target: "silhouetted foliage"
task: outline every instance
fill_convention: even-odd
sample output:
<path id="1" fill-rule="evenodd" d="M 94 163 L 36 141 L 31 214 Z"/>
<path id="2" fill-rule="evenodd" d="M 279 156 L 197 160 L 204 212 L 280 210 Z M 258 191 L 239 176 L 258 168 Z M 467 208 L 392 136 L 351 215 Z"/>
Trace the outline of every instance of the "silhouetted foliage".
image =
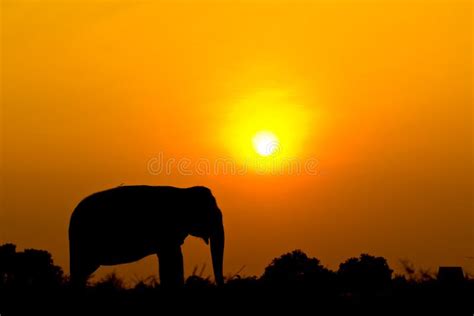
<path id="1" fill-rule="evenodd" d="M 245 277 L 238 275 L 236 275 L 226 280 L 226 287 L 231 289 L 235 289 L 239 290 L 252 289 L 258 288 L 261 282 L 260 281 L 256 276 L 249 276 Z"/>
<path id="2" fill-rule="evenodd" d="M 5 244 L 0 246 L 0 286 L 4 287 L 14 283 L 15 281 L 14 275 L 16 251 L 16 246 L 12 244 Z"/>
<path id="3" fill-rule="evenodd" d="M 427 269 L 416 269 L 413 263 L 405 259 L 399 261 L 401 265 L 404 272 L 404 276 L 397 276 L 397 278 L 404 278 L 407 283 L 414 284 L 431 284 L 435 283 L 436 279 L 436 275 L 431 270 Z"/>
<path id="4" fill-rule="evenodd" d="M 118 291 L 122 290 L 126 288 L 125 283 L 115 272 L 112 272 L 103 277 L 103 278 L 94 284 L 94 288 L 99 289 L 97 290 L 112 291 Z"/>
<path id="5" fill-rule="evenodd" d="M 293 288 L 298 287 L 305 288 L 309 287 L 327 289 L 334 279 L 334 273 L 322 266 L 317 258 L 309 258 L 305 253 L 300 250 L 294 250 L 293 252 L 285 254 L 278 258 L 273 259 L 270 265 L 266 267 L 262 279 L 265 285 L 273 287 L 280 287 Z"/>
<path id="6" fill-rule="evenodd" d="M 150 277 L 136 281 L 135 284 L 134 289 L 140 291 L 147 291 L 155 289 L 158 287 L 159 287 L 159 282 L 155 276 L 150 276 Z"/>
<path id="7" fill-rule="evenodd" d="M 342 289 L 349 292 L 370 293 L 379 292 L 388 289 L 391 284 L 391 279 L 393 270 L 390 269 L 385 258 L 371 256 L 367 254 L 361 254 L 360 258 L 350 258 L 339 266 L 338 274 Z"/>
<path id="8" fill-rule="evenodd" d="M 7 288 L 34 288 L 38 289 L 53 288 L 57 288 L 63 284 L 63 270 L 58 266 L 54 265 L 51 254 L 43 250 L 27 249 L 22 252 L 16 252 L 16 246 L 11 244 L 0 245 L 0 264 L 1 286 Z"/>
<path id="9" fill-rule="evenodd" d="M 408 263 L 406 274 L 392 277 L 392 271 L 384 258 L 363 254 L 357 258 L 351 258 L 342 263 L 336 273 L 323 266 L 317 258 L 309 257 L 299 249 L 272 260 L 261 277 L 252 276 L 246 277 L 236 274 L 227 278 L 223 288 L 217 288 L 210 277 L 203 275 L 205 267 L 194 269 L 193 275 L 187 278 L 183 289 L 167 289 L 161 286 L 155 276 L 136 281 L 135 285 L 130 287 L 115 273 L 108 274 L 97 282 L 92 282 L 78 292 L 68 286 L 68 279 L 62 273 L 62 269 L 54 265 L 50 254 L 46 251 L 30 249 L 17 253 L 15 245 L 6 244 L 0 247 L 0 313 L 7 315 L 16 314 L 31 307 L 37 311 L 38 307 L 59 308 L 59 302 L 63 302 L 75 307 L 66 314 L 86 314 L 98 305 L 108 314 L 121 313 L 128 308 L 128 314 L 136 314 L 137 310 L 148 310 L 167 303 L 176 309 L 172 302 L 177 298 L 184 302 L 179 308 L 186 308 L 195 313 L 197 308 L 208 308 L 207 302 L 219 300 L 238 310 L 245 311 L 259 305 L 271 314 L 280 310 L 281 305 L 291 306 L 293 312 L 307 310 L 319 313 L 322 305 L 345 314 L 363 308 L 385 308 L 376 314 L 386 314 L 388 310 L 398 306 L 402 311 L 413 310 L 413 306 L 418 306 L 422 314 L 428 314 L 426 308 L 436 311 L 441 306 L 451 308 L 449 315 L 458 315 L 452 310 L 461 310 L 470 316 L 474 311 L 474 307 L 471 301 L 474 296 L 474 281 L 465 276 L 461 286 L 454 286 L 450 279 L 460 280 L 458 268 L 455 276 L 446 275 L 448 288 L 445 281 L 436 280 L 432 274 L 428 274 Z M 42 291 L 28 291 L 33 288 Z"/>
<path id="10" fill-rule="evenodd" d="M 187 278 L 185 282 L 185 286 L 186 288 L 197 289 L 207 289 L 215 287 L 213 283 L 208 276 L 205 278 L 198 275 L 192 275 Z"/>

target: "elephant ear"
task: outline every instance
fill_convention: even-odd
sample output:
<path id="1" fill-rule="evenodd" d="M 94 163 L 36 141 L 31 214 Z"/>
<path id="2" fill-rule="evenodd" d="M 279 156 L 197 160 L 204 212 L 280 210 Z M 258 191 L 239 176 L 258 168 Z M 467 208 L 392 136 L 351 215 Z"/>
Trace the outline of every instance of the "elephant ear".
<path id="1" fill-rule="evenodd" d="M 191 200 L 194 205 L 189 210 L 194 213 L 189 216 L 196 220 L 200 220 L 206 223 L 211 222 L 215 216 L 215 212 L 218 211 L 217 203 L 210 189 L 206 187 L 200 186 L 192 187 L 191 190 L 192 193 Z"/>
<path id="2" fill-rule="evenodd" d="M 216 201 L 212 194 L 210 189 L 202 186 L 196 186 L 188 189 L 187 201 L 188 205 L 184 211 L 186 215 L 185 216 L 186 226 L 190 234 L 203 239 L 206 244 L 209 244 L 209 240 L 213 226 L 213 221 L 215 216 L 215 212 L 218 211 Z"/>

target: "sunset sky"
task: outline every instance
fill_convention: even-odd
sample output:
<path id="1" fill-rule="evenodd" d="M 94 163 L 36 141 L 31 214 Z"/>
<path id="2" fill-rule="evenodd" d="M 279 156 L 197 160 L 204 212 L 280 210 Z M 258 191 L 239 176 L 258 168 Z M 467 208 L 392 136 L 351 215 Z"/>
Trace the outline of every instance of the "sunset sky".
<path id="1" fill-rule="evenodd" d="M 441 265 L 459 265 L 474 274 L 473 135 L 473 6 L 471 0 L 389 0 L 369 1 L 347 0 L 281 1 L 259 0 L 232 1 L 92 0 L 1 0 L 1 176 L 0 243 L 13 242 L 20 248 L 48 249 L 57 263 L 69 273 L 67 228 L 71 212 L 80 200 L 91 193 L 123 184 L 171 185 L 184 187 L 202 184 L 211 188 L 223 212 L 226 232 L 225 273 L 261 274 L 272 258 L 299 248 L 334 270 L 344 259 L 364 253 L 386 257 L 393 268 L 399 271 L 399 259 L 409 259 L 418 267 L 435 269 Z M 211 274 L 209 249 L 203 242 L 189 236 L 183 249 L 187 274 L 197 265 L 208 264 L 204 274 Z M 132 279 L 156 274 L 156 258 L 151 257 L 131 265 L 99 269 L 98 275 L 114 270 Z M 159 168 L 168 162 L 170 169 Z"/>

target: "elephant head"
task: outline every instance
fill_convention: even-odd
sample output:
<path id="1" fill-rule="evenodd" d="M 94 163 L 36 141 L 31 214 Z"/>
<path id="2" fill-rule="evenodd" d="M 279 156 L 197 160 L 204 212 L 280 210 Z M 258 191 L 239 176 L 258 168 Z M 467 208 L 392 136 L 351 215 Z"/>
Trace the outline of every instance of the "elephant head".
<path id="1" fill-rule="evenodd" d="M 225 241 L 222 214 L 218 206 L 214 197 L 209 189 L 205 187 L 194 187 L 189 189 L 191 196 L 189 200 L 192 204 L 188 209 L 188 233 L 193 236 L 203 239 L 208 245 L 210 243 L 212 262 L 214 275 L 217 285 L 223 285 L 223 265 L 224 245 Z"/>

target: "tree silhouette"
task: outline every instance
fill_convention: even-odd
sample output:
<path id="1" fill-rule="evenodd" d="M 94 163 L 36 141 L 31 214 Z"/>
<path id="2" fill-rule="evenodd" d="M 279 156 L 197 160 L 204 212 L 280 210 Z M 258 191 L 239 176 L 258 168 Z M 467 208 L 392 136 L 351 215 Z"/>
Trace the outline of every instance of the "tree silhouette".
<path id="1" fill-rule="evenodd" d="M 334 273 L 322 266 L 317 258 L 309 258 L 302 250 L 294 250 L 293 252 L 285 254 L 278 258 L 273 259 L 273 260 L 269 266 L 265 268 L 265 271 L 261 278 L 264 283 L 273 287 L 282 287 L 291 288 L 300 287 L 305 288 L 312 287 L 310 288 L 329 290 L 331 287 L 331 282 L 334 278 Z"/>
<path id="2" fill-rule="evenodd" d="M 14 280 L 14 270 L 15 264 L 16 246 L 13 244 L 5 244 L 0 246 L 0 287 L 4 288 L 9 286 L 9 285 L 13 284 Z"/>
<path id="3" fill-rule="evenodd" d="M 51 254 L 45 250 L 27 249 L 22 252 L 16 252 L 16 246 L 12 244 L 0 245 L 0 263 L 1 287 L 6 288 L 32 288 L 41 289 L 56 288 L 62 285 L 63 281 L 63 270 L 58 266 L 54 265 Z"/>
<path id="4" fill-rule="evenodd" d="M 338 272 L 339 279 L 341 283 L 342 289 L 349 292 L 372 293 L 386 289 L 390 286 L 392 274 L 393 270 L 390 269 L 385 258 L 371 256 L 367 254 L 361 254 L 359 258 L 351 258 L 340 264 Z"/>
<path id="5" fill-rule="evenodd" d="M 235 275 L 228 277 L 224 286 L 216 287 L 203 273 L 190 275 L 182 289 L 169 291 L 160 286 L 155 276 L 141 280 L 132 287 L 113 273 L 79 291 L 72 290 L 63 278 L 62 270 L 54 264 L 50 254 L 46 251 L 30 249 L 18 253 L 14 244 L 0 245 L 0 314 L 31 314 L 29 308 L 34 308 L 35 313 L 49 313 L 86 314 L 92 310 L 104 310 L 108 314 L 123 313 L 125 308 L 129 308 L 129 314 L 138 314 L 142 310 L 149 310 L 169 303 L 171 308 L 176 308 L 176 297 L 183 302 L 178 309 L 189 308 L 191 313 L 196 313 L 196 308 L 204 307 L 203 313 L 209 311 L 208 301 L 219 301 L 233 310 L 241 308 L 243 312 L 261 307 L 270 315 L 290 307 L 293 314 L 312 312 L 317 313 L 328 307 L 337 314 L 374 310 L 383 314 L 395 309 L 422 314 L 436 314 L 442 306 L 449 308 L 449 315 L 473 315 L 474 280 L 470 277 L 460 275 L 462 269 L 450 267 L 440 270 L 448 270 L 448 275 L 440 276 L 439 280 L 422 277 L 409 277 L 419 271 L 409 264 L 408 279 L 403 275 L 392 277 L 392 271 L 383 257 L 376 257 L 364 254 L 357 258 L 350 258 L 340 265 L 337 274 L 324 267 L 317 258 L 311 258 L 299 249 L 274 259 L 260 278 Z M 69 304 L 73 309 L 65 310 L 60 302 Z"/>

